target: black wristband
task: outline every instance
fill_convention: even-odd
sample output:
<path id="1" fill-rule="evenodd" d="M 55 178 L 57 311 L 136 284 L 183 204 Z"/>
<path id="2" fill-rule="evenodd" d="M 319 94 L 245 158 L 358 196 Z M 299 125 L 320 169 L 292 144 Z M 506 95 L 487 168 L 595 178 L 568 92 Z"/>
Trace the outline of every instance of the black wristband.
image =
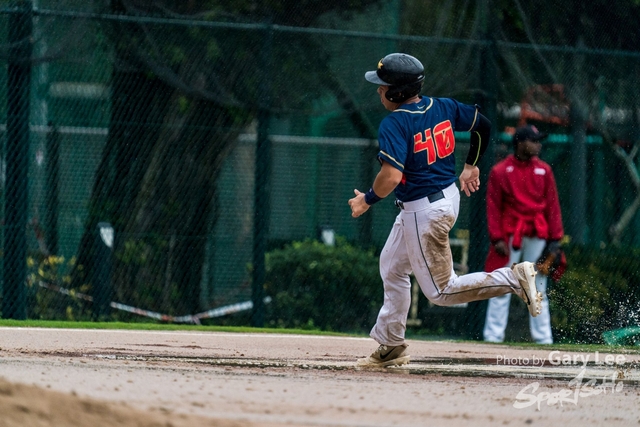
<path id="1" fill-rule="evenodd" d="M 383 199 L 376 195 L 372 187 L 370 190 L 366 193 L 365 194 L 364 198 L 365 202 L 369 205 L 373 205 Z"/>

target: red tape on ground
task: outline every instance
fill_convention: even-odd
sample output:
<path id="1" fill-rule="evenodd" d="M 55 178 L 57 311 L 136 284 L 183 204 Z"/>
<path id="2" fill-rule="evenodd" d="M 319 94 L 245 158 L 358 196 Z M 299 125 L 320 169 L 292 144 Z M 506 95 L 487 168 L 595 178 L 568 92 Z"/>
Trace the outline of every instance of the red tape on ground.
<path id="1" fill-rule="evenodd" d="M 253 309 L 253 301 L 246 301 L 208 310 L 204 312 L 193 315 L 173 316 L 139 308 L 116 302 L 111 302 L 110 306 L 115 309 L 128 312 L 142 316 L 151 318 L 165 322 L 178 323 L 189 323 L 200 324 L 200 319 L 221 317 L 226 315 Z M 89 295 L 60 287 L 60 286 L 40 281 L 38 283 L 40 287 L 54 291 L 71 297 L 91 302 L 93 302 L 93 297 Z M 267 303 L 271 302 L 271 297 L 265 297 L 263 302 Z"/>

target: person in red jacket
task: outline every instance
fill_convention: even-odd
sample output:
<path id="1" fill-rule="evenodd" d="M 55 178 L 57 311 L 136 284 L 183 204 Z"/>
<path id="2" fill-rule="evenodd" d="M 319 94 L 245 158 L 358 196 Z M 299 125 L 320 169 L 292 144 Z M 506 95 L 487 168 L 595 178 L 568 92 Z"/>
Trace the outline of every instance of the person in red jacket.
<path id="1" fill-rule="evenodd" d="M 556 182 L 551 167 L 538 157 L 541 149 L 541 141 L 548 136 L 533 126 L 527 126 L 516 129 L 513 139 L 514 153 L 495 165 L 490 172 L 487 190 L 487 219 L 491 246 L 484 270 L 488 272 L 522 261 L 536 262 L 548 243 L 560 241 L 564 235 Z M 483 335 L 484 340 L 490 342 L 503 342 L 509 313 L 510 294 L 489 299 Z M 543 294 L 541 315 L 534 317 L 530 316 L 530 330 L 532 339 L 537 343 L 549 345 L 553 342 L 548 301 L 546 293 L 547 276 L 538 273 L 536 281 L 538 290 Z"/>

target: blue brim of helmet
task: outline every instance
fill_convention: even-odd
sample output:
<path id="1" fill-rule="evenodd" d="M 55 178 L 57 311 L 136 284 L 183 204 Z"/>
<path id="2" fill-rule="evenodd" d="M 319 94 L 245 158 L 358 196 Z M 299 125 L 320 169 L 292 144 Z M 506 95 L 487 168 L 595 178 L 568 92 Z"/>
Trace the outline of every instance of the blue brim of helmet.
<path id="1" fill-rule="evenodd" d="M 390 84 L 384 81 L 379 78 L 376 71 L 369 71 L 365 73 L 365 79 L 370 82 L 379 85 L 388 85 Z"/>

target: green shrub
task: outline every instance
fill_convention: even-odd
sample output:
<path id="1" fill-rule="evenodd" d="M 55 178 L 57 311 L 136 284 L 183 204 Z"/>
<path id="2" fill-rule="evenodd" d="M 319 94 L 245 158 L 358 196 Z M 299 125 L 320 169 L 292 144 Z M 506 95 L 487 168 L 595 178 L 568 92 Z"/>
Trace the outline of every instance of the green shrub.
<path id="1" fill-rule="evenodd" d="M 357 248 L 338 238 L 335 246 L 328 246 L 320 242 L 311 240 L 296 242 L 267 254 L 265 291 L 273 300 L 267 305 L 266 320 L 270 327 L 305 328 L 345 332 L 368 332 L 374 323 L 383 298 L 382 282 L 379 275 L 378 260 L 374 253 Z"/>
<path id="2" fill-rule="evenodd" d="M 640 279 L 640 250 L 633 248 L 617 248 L 611 247 L 599 250 L 570 245 L 566 250 L 568 270 L 559 282 L 551 284 L 548 294 L 550 302 L 550 309 L 555 336 L 558 341 L 582 343 L 603 343 L 602 333 L 608 330 L 639 323 Z"/>
<path id="3" fill-rule="evenodd" d="M 382 304 L 383 293 L 377 258 L 372 251 L 365 251 L 338 239 L 336 246 L 330 247 L 316 241 L 295 242 L 267 254 L 266 292 L 273 300 L 266 307 L 267 327 L 303 328 L 348 332 L 368 332 L 375 322 L 376 316 Z M 613 329 L 640 324 L 640 249 L 611 247 L 597 249 L 570 244 L 566 249 L 568 270 L 560 282 L 549 284 L 550 309 L 555 340 L 559 342 L 588 343 L 603 343 L 603 333 Z M 450 323 L 456 321 L 452 314 L 450 319 L 442 319 Z"/>
<path id="4" fill-rule="evenodd" d="M 75 257 L 68 260 L 61 256 L 49 255 L 43 255 L 39 253 L 28 254 L 27 261 L 26 294 L 27 318 L 31 319 L 54 320 L 65 320 L 74 321 L 91 319 L 91 304 L 75 297 L 77 293 L 88 294 L 90 288 L 87 284 L 77 289 L 70 289 L 70 295 L 59 292 L 56 288 L 68 288 L 72 278 L 68 273 L 74 266 L 76 262 Z"/>

